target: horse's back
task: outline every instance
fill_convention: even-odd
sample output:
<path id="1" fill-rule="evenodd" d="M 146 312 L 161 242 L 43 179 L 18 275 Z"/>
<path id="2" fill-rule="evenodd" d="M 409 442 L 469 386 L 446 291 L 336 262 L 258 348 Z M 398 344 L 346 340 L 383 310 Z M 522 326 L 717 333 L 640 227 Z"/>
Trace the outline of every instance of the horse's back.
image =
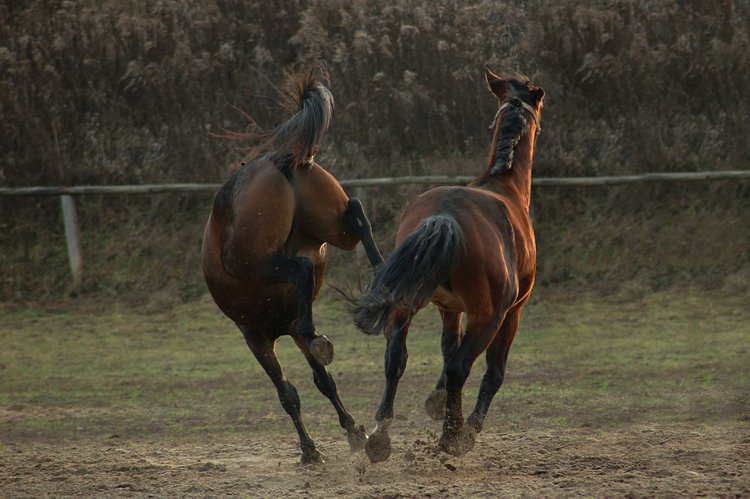
<path id="1" fill-rule="evenodd" d="M 517 209 L 502 196 L 492 192 L 470 187 L 452 186 L 434 188 L 416 197 L 405 209 L 400 225 L 396 243 L 398 244 L 415 229 L 425 217 L 440 214 L 448 215 L 456 219 L 463 230 L 467 231 L 477 239 L 493 238 L 504 241 L 518 237 L 528 237 L 528 230 L 522 216 L 517 214 Z M 470 246 L 472 241 L 466 241 Z"/>

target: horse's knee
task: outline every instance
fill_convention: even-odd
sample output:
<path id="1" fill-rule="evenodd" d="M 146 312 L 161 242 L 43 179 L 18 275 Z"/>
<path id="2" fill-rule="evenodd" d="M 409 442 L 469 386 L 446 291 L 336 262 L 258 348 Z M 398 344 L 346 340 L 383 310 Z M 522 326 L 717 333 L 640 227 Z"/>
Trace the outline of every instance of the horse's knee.
<path id="1" fill-rule="evenodd" d="M 370 224 L 366 217 L 364 213 L 364 209 L 361 201 L 357 198 L 350 198 L 348 202 L 348 209 L 347 213 L 349 217 L 353 218 L 358 220 L 357 226 L 362 227 Z"/>
<path id="2" fill-rule="evenodd" d="M 369 222 L 365 216 L 360 202 L 355 198 L 350 198 L 347 205 L 346 210 L 336 215 L 340 224 L 338 234 L 325 240 L 334 246 L 345 251 L 352 251 L 367 233 L 371 233 L 371 228 Z"/>
<path id="3" fill-rule="evenodd" d="M 364 209 L 360 200 L 356 198 L 349 198 L 348 207 L 346 214 L 347 221 L 353 232 L 357 235 L 359 239 L 363 239 L 372 233 L 372 229 L 369 220 L 365 214 Z"/>

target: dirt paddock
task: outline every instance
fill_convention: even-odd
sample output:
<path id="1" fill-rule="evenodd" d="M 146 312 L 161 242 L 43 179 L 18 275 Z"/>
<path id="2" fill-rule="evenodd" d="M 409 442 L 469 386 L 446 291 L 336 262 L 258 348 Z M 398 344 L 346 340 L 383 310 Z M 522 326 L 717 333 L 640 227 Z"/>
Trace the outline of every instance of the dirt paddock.
<path id="1" fill-rule="evenodd" d="M 202 496 L 281 497 L 364 497 L 633 496 L 750 496 L 750 433 L 745 425 L 698 427 L 683 425 L 641 425 L 615 431 L 585 430 L 538 431 L 505 433 L 490 430 L 480 436 L 473 451 L 461 459 L 434 452 L 435 432 L 413 426 L 394 435 L 394 454 L 388 462 L 371 465 L 363 453 L 351 454 L 343 438 L 318 442 L 326 456 L 326 464 L 304 467 L 297 464 L 299 451 L 292 437 L 276 443 L 268 440 L 209 438 L 196 442 L 129 441 L 126 436 L 101 440 L 85 440 L 62 443 L 10 443 L 0 453 L 0 482 L 4 497 L 85 496 L 132 496 L 149 497 Z"/>
<path id="2" fill-rule="evenodd" d="M 151 312 L 127 308 L 62 311 L 0 309 L 0 497 L 576 497 L 750 497 L 750 384 L 747 376 L 750 314 L 745 296 L 669 292 L 624 300 L 544 296 L 530 306 L 510 357 L 508 375 L 472 451 L 460 459 L 435 451 L 442 424 L 425 415 L 423 404 L 440 371 L 438 314 L 424 313 L 410 330 L 408 367 L 401 382 L 391 434 L 394 449 L 389 461 L 372 465 L 363 452 L 351 453 L 330 403 L 315 389 L 310 371 L 291 341 L 280 342 L 277 349 L 287 374 L 299 389 L 305 422 L 326 463 L 302 467 L 297 437 L 267 376 L 248 353 L 240 335 L 210 302 Z M 355 334 L 339 302 L 327 302 L 317 306 L 318 327 L 333 339 L 338 352 L 331 368 L 344 401 L 358 422 L 369 426 L 382 392 L 383 338 Z M 465 389 L 466 410 L 472 406 L 483 367 L 478 363 Z"/>

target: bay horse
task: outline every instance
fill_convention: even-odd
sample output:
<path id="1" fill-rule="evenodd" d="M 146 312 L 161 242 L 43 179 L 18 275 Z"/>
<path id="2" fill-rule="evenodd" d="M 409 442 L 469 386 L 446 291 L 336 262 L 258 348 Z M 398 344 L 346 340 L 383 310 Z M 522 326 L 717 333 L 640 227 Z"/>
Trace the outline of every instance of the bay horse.
<path id="1" fill-rule="evenodd" d="M 359 201 L 348 197 L 336 179 L 313 159 L 330 122 L 333 108 L 333 98 L 328 89 L 328 73 L 320 66 L 290 76 L 287 91 L 295 112 L 288 120 L 269 132 L 254 135 L 262 143 L 250 153 L 243 164 L 217 192 L 204 233 L 202 252 L 202 266 L 208 288 L 217 305 L 240 329 L 248 346 L 277 389 L 281 404 L 291 418 L 299 436 L 303 464 L 322 462 L 322 457 L 306 429 L 300 415 L 300 399 L 296 389 L 286 377 L 274 350 L 277 339 L 283 335 L 291 336 L 312 369 L 316 386 L 333 404 L 353 450 L 361 450 L 366 439 L 364 428 L 357 425 L 340 400 L 334 380 L 325 367 L 333 358 L 333 344 L 325 337 L 316 333 L 312 313 L 312 304 L 320 291 L 327 262 L 327 244 L 350 251 L 361 241 L 371 263 L 378 266 L 383 260 L 373 240 L 370 224 Z"/>
<path id="2" fill-rule="evenodd" d="M 535 237 L 529 215 L 532 163 L 544 91 L 522 77 L 501 77 L 486 69 L 486 85 L 499 101 L 487 166 L 483 174 L 464 186 L 438 187 L 421 194 L 407 205 L 401 219 L 396 238 L 396 249 L 376 271 L 372 281 L 354 304 L 353 317 L 358 328 L 369 335 L 384 332 L 387 343 L 385 353 L 385 387 L 383 397 L 376 414 L 376 427 L 366 443 L 366 453 L 372 462 L 384 461 L 390 456 L 391 448 L 388 431 L 393 419 L 393 405 L 399 380 L 405 370 L 408 357 L 406 342 L 409 326 L 416 313 L 430 302 L 436 305 L 442 317 L 441 343 L 443 370 L 436 387 L 425 404 L 428 415 L 444 421 L 438 449 L 458 457 L 473 448 L 476 435 L 481 430 L 492 399 L 502 384 L 509 350 L 515 336 L 523 306 L 529 299 L 535 279 L 536 261 Z M 464 425 L 462 406 L 462 390 L 474 362 L 482 352 L 486 352 L 486 371 L 482 380 L 475 408 Z M 459 326 L 463 313 L 466 317 L 464 330 Z"/>

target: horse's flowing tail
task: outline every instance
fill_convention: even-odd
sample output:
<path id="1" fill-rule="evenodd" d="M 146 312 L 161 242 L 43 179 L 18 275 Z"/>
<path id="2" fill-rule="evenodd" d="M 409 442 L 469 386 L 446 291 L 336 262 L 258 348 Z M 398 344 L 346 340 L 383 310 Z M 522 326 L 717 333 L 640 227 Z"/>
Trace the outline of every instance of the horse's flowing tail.
<path id="1" fill-rule="evenodd" d="M 394 308 L 403 305 L 420 308 L 428 302 L 439 285 L 447 280 L 451 270 L 458 264 L 465 250 L 465 243 L 463 231 L 454 217 L 443 215 L 426 217 L 413 233 L 405 239 L 378 270 L 372 282 L 361 297 L 357 300 L 353 309 L 353 320 L 358 329 L 367 334 L 376 335 L 382 331 L 390 313 Z"/>
<path id="2" fill-rule="evenodd" d="M 260 144 L 252 150 L 250 156 L 255 157 L 268 153 L 280 167 L 294 167 L 311 162 L 330 124 L 334 105 L 333 97 L 327 87 L 329 83 L 329 74 L 323 65 L 318 65 L 300 73 L 289 73 L 286 91 L 288 102 L 287 107 L 294 113 L 289 119 L 272 130 L 246 136 L 252 140 L 260 140 Z"/>

